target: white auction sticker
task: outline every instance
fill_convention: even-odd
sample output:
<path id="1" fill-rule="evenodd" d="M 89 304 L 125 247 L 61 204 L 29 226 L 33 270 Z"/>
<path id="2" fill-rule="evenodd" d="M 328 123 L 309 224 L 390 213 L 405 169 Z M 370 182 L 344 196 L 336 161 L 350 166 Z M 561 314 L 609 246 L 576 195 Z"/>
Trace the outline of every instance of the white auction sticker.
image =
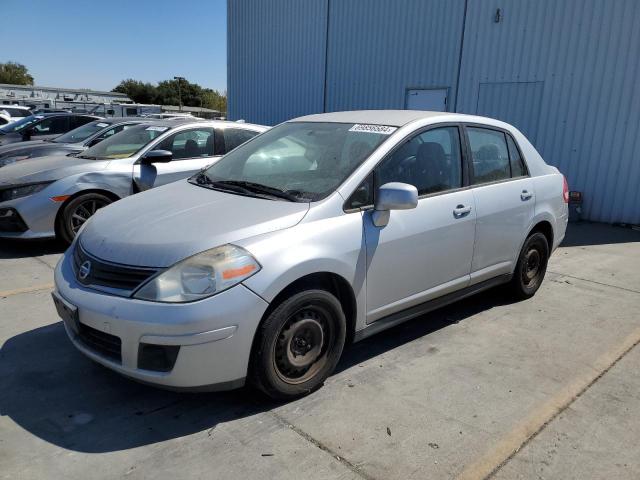
<path id="1" fill-rule="evenodd" d="M 107 127 L 111 124 L 107 123 L 98 123 L 95 125 L 102 128 Z"/>
<path id="2" fill-rule="evenodd" d="M 145 129 L 148 131 L 152 131 L 163 132 L 167 130 L 168 128 L 169 127 L 157 126 L 150 126 Z"/>
<path id="3" fill-rule="evenodd" d="M 359 132 L 377 133 L 378 134 L 389 135 L 396 131 L 397 127 L 382 125 L 360 124 L 356 124 L 348 130 L 350 131 Z"/>

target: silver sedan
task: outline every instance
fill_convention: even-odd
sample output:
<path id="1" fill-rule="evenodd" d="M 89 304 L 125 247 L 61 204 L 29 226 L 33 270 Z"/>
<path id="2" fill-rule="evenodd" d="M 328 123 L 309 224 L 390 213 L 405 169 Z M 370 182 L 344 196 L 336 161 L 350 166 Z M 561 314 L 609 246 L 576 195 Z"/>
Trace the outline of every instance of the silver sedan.
<path id="1" fill-rule="evenodd" d="M 88 222 L 56 267 L 54 300 L 73 344 L 90 358 L 128 377 L 169 388 L 218 389 L 238 387 L 248 381 L 275 398 L 292 398 L 315 390 L 335 368 L 346 340 L 358 340 L 453 301 L 500 284 L 508 284 L 517 299 L 534 296 L 544 277 L 548 258 L 564 237 L 567 221 L 568 188 L 557 168 L 547 165 L 529 141 L 515 127 L 496 120 L 459 114 L 411 111 L 361 111 L 312 115 L 283 123 L 242 146 L 194 177 L 132 197 L 102 210 Z"/>
<path id="2" fill-rule="evenodd" d="M 71 241 L 83 223 L 99 209 L 124 197 L 187 177 L 215 161 L 227 152 L 265 130 L 264 126 L 217 121 L 173 121 L 149 120 L 116 134 L 77 154 L 46 156 L 15 163 L 0 168 L 0 237 L 21 238 L 43 238 L 56 236 L 67 242 Z"/>

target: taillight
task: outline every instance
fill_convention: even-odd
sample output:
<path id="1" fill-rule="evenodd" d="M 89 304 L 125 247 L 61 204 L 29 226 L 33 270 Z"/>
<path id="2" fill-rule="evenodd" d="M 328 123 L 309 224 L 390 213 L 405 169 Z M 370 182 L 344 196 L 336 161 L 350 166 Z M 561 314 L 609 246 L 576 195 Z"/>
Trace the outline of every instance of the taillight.
<path id="1" fill-rule="evenodd" d="M 563 176 L 563 201 L 566 203 L 570 202 L 569 201 L 569 189 L 566 177 Z"/>

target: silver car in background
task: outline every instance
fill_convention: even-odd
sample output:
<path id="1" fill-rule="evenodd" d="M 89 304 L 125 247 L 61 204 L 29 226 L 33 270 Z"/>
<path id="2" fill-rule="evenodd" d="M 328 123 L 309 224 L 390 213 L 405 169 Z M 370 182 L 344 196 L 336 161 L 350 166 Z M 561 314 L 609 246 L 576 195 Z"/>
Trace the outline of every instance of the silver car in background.
<path id="1" fill-rule="evenodd" d="M 178 121 L 148 120 L 120 132 L 75 155 L 52 155 L 6 165 L 0 169 L 0 237 L 20 238 L 24 239 L 58 237 L 69 243 L 86 220 L 99 209 L 126 196 L 188 177 L 216 160 L 227 152 L 265 130 L 264 126 L 216 121 Z"/>
<path id="2" fill-rule="evenodd" d="M 73 344 L 90 358 L 130 378 L 168 388 L 225 389 L 242 386 L 247 380 L 274 398 L 293 398 L 318 388 L 336 366 L 346 341 L 358 340 L 453 301 L 499 284 L 507 284 L 518 299 L 533 296 L 544 278 L 548 258 L 564 237 L 567 221 L 568 185 L 556 168 L 546 164 L 528 140 L 515 127 L 496 120 L 459 114 L 411 111 L 359 111 L 310 115 L 281 124 L 243 145 L 192 178 L 146 192 L 103 209 L 88 222 L 56 267 L 54 301 Z"/>
<path id="3" fill-rule="evenodd" d="M 46 140 L 33 140 L 0 146 L 0 167 L 19 161 L 45 156 L 58 155 L 67 155 L 73 153 L 78 153 L 123 130 L 132 125 L 143 123 L 148 120 L 126 117 L 114 118 L 93 121 L 52 139 Z"/>

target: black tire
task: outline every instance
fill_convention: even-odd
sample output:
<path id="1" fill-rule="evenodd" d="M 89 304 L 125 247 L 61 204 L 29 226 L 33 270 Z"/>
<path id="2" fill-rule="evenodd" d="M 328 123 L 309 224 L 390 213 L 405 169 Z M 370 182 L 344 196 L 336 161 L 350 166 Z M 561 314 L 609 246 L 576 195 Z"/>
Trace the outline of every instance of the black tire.
<path id="1" fill-rule="evenodd" d="M 535 232 L 528 237 L 525 242 L 520 253 L 511 283 L 511 290 L 514 296 L 518 299 L 526 299 L 532 297 L 538 290 L 544 278 L 546 272 L 549 255 L 549 246 L 545 235 L 539 232 Z"/>
<path id="2" fill-rule="evenodd" d="M 280 303 L 261 324 L 256 335 L 250 366 L 250 382 L 273 399 L 280 400 L 290 400 L 307 394 L 317 389 L 334 370 L 339 360 L 345 343 L 346 333 L 346 320 L 340 302 L 328 291 L 311 289 L 296 293 Z"/>
<path id="3" fill-rule="evenodd" d="M 111 203 L 112 199 L 102 194 L 96 193 L 86 193 L 76 197 L 63 206 L 63 208 L 58 218 L 57 233 L 61 240 L 67 244 L 71 243 L 77 232 L 84 222 L 94 214 L 99 209 Z"/>

